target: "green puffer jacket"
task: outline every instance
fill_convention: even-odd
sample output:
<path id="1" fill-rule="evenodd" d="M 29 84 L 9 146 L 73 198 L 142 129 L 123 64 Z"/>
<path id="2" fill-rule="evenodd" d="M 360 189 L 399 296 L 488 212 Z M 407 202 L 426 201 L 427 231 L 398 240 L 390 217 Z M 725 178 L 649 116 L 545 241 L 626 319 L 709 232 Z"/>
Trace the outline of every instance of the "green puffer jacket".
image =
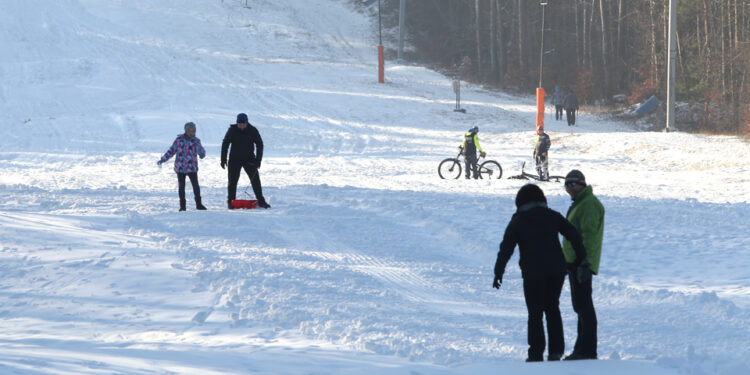
<path id="1" fill-rule="evenodd" d="M 580 233 L 582 237 L 588 260 L 591 264 L 590 268 L 594 274 L 598 274 L 601 254 L 603 235 L 605 210 L 599 200 L 594 196 L 592 187 L 589 185 L 579 192 L 567 213 L 567 218 Z M 575 252 L 572 245 L 567 239 L 563 239 L 563 251 L 565 258 L 568 263 L 573 263 L 575 260 Z"/>

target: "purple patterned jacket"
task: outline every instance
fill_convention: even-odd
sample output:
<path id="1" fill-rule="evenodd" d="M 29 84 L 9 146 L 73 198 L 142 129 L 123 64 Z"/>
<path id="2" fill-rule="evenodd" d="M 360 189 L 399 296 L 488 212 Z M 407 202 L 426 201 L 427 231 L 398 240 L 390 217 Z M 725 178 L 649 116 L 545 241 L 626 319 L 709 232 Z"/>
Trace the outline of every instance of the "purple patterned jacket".
<path id="1" fill-rule="evenodd" d="M 162 163 L 167 161 L 176 153 L 174 169 L 176 173 L 193 173 L 198 171 L 198 163 L 197 156 L 200 156 L 201 159 L 205 157 L 205 150 L 201 144 L 200 138 L 195 137 L 189 138 L 184 134 L 179 134 L 167 152 L 162 156 L 160 160 Z"/>

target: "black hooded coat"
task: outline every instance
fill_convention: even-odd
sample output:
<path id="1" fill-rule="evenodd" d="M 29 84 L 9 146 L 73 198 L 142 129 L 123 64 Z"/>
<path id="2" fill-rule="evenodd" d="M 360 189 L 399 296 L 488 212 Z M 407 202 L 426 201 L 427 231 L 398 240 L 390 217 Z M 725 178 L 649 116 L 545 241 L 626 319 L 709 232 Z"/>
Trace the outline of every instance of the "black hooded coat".
<path id="1" fill-rule="evenodd" d="M 559 213 L 547 207 L 545 202 L 534 201 L 520 206 L 512 217 L 505 231 L 496 262 L 494 272 L 496 276 L 502 277 L 507 263 L 511 257 L 516 246 L 518 244 L 520 256 L 519 264 L 524 279 L 533 279 L 544 278 L 556 275 L 564 276 L 568 270 L 558 235 L 561 234 L 571 242 L 576 253 L 576 266 L 585 258 L 585 251 L 581 236 L 574 226 L 564 217 Z"/>
<path id="2" fill-rule="evenodd" d="M 228 163 L 234 165 L 249 162 L 255 166 L 256 168 L 260 166 L 263 154 L 263 141 L 257 129 L 249 123 L 243 131 L 236 124 L 232 124 L 227 131 L 222 143 L 221 156 L 221 162 L 227 162 L 227 154 L 231 143 L 231 151 L 229 151 L 229 156 Z"/>

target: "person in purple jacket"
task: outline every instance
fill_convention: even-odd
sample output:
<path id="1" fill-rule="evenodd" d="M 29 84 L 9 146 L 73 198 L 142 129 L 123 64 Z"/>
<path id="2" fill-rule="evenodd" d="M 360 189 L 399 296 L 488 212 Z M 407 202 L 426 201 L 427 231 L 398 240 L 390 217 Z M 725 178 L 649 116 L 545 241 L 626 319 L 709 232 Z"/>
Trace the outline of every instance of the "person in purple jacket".
<path id="1" fill-rule="evenodd" d="M 170 148 L 161 158 L 157 163 L 160 166 L 176 154 L 174 168 L 178 178 L 178 193 L 180 201 L 180 211 L 186 211 L 185 186 L 185 180 L 186 176 L 190 179 L 195 197 L 196 209 L 201 210 L 206 210 L 206 207 L 202 205 L 197 173 L 198 169 L 198 155 L 202 160 L 205 156 L 205 150 L 201 144 L 200 139 L 196 137 L 196 126 L 193 122 L 189 122 L 184 125 L 185 133 L 178 135 Z"/>

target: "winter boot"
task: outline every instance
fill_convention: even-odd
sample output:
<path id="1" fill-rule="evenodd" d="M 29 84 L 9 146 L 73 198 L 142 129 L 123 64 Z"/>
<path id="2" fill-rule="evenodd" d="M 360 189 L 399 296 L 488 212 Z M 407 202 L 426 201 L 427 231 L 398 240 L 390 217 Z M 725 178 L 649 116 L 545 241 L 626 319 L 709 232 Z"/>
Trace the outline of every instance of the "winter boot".
<path id="1" fill-rule="evenodd" d="M 258 200 L 258 204 L 257 202 L 258 207 L 260 207 L 266 209 L 270 208 L 271 207 L 264 199 L 262 200 Z"/>
<path id="2" fill-rule="evenodd" d="M 186 200 L 184 199 L 180 199 L 180 206 L 179 211 L 186 211 Z"/>
<path id="3" fill-rule="evenodd" d="M 202 205 L 201 197 L 196 197 L 195 199 L 196 205 L 196 209 L 199 210 L 206 210 L 206 207 Z"/>
<path id="4" fill-rule="evenodd" d="M 232 200 L 227 200 L 227 204 L 228 208 L 229 209 L 231 210 L 235 208 L 232 205 Z"/>

